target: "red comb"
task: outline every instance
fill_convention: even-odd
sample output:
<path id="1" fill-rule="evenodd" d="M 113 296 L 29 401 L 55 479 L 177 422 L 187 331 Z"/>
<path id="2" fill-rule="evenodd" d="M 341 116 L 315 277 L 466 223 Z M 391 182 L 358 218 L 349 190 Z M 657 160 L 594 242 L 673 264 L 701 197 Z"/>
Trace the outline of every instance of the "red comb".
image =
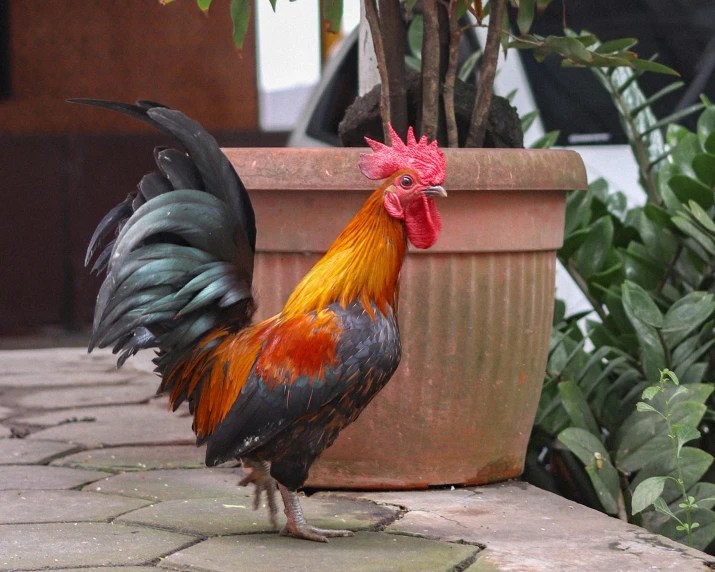
<path id="1" fill-rule="evenodd" d="M 418 142 L 415 137 L 413 128 L 409 127 L 407 135 L 407 145 L 402 141 L 390 124 L 388 124 L 392 143 L 391 147 L 365 137 L 366 141 L 373 151 L 373 154 L 361 154 L 359 165 L 361 172 L 369 179 L 377 180 L 386 178 L 401 169 L 408 168 L 416 172 L 423 182 L 432 185 L 440 185 L 444 182 L 445 172 L 445 161 L 443 153 L 438 147 L 436 140 L 428 144 L 427 137 L 423 135 Z"/>

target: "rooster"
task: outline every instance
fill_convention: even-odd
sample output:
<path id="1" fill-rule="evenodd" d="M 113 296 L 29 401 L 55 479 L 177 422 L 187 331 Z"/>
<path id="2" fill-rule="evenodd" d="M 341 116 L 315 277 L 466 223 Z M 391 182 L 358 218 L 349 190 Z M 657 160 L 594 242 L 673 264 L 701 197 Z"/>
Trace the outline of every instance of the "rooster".
<path id="1" fill-rule="evenodd" d="M 297 493 L 314 461 L 363 410 L 394 373 L 400 361 L 401 349 L 397 318 L 399 275 L 409 242 L 422 250 L 435 244 L 442 226 L 434 197 L 444 197 L 445 160 L 435 141 L 416 140 L 411 127 L 405 144 L 390 126 L 392 146 L 366 139 L 373 153 L 360 155 L 359 168 L 368 179 L 383 181 L 313 269 L 301 280 L 278 315 L 251 326 L 256 306 L 251 292 L 256 236 L 254 211 L 244 185 L 214 139 L 201 126 L 179 112 L 153 102 L 141 101 L 134 105 L 96 100 L 71 100 L 120 112 L 141 120 L 164 132 L 184 149 L 162 148 L 154 150 L 159 171 L 144 176 L 134 192 L 105 216 L 92 236 L 85 263 L 89 263 L 104 240 L 116 234 L 97 258 L 92 271 L 107 271 L 97 299 L 89 348 L 113 346 L 120 366 L 140 349 L 157 348 L 154 364 L 162 379 L 158 393 L 167 392 L 173 410 L 188 401 L 198 445 L 205 444 L 208 467 L 238 458 L 252 471 L 239 485 L 254 484 L 256 509 L 263 493 L 267 497 L 271 521 L 276 526 L 275 485 L 283 501 L 287 522 L 280 534 L 326 543 L 329 537 L 352 536 L 351 531 L 319 529 L 306 524 Z"/>

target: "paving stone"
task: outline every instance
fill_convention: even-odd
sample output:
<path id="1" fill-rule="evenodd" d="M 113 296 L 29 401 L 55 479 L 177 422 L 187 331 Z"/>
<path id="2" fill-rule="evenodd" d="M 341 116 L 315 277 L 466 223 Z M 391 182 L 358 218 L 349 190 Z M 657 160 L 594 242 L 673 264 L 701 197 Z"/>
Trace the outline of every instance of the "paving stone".
<path id="1" fill-rule="evenodd" d="M 63 457 L 52 462 L 52 465 L 78 468 L 95 469 L 111 472 L 138 471 L 161 469 L 194 468 L 204 468 L 205 450 L 194 445 L 165 445 L 157 446 L 115 447 L 84 451 Z M 0 442 L 0 452 L 2 447 Z"/>
<path id="2" fill-rule="evenodd" d="M 48 524 L 0 525 L 0 570 L 79 567 L 146 564 L 193 542 L 195 538 L 170 532 L 108 523 L 54 523 Z"/>
<path id="3" fill-rule="evenodd" d="M 248 487 L 238 487 L 237 483 L 244 475 L 240 469 L 222 468 L 189 469 L 163 470 L 125 473 L 113 476 L 86 486 L 83 490 L 117 494 L 139 498 L 164 501 L 180 499 L 231 497 L 237 501 L 233 504 L 245 504 L 253 499 L 248 497 L 254 490 Z"/>
<path id="4" fill-rule="evenodd" d="M 56 440 L 81 444 L 88 448 L 94 448 L 104 445 L 169 444 L 188 444 L 196 442 L 191 427 L 191 419 L 169 412 L 151 404 L 127 405 L 66 409 L 18 418 L 15 422 L 33 425 L 54 426 L 31 434 L 28 439 Z M 69 419 L 94 419 L 94 421 L 61 423 Z"/>
<path id="5" fill-rule="evenodd" d="M 75 372 L 81 369 L 96 371 L 107 371 L 116 370 L 116 357 L 112 355 L 111 350 L 98 350 L 89 355 L 84 348 L 50 348 L 46 349 L 18 350 L 6 350 L 0 351 L 0 376 L 19 374 L 63 372 Z"/>
<path id="6" fill-rule="evenodd" d="M 157 568 L 152 566 L 128 566 L 114 567 L 110 566 L 104 567 L 75 568 L 63 568 L 61 572 L 157 572 Z"/>
<path id="7" fill-rule="evenodd" d="M 406 507 L 410 512 L 388 527 L 388 531 L 418 534 L 450 541 L 462 540 L 486 545 L 477 562 L 470 570 L 522 571 L 587 570 L 594 572 L 612 572 L 616 570 L 663 570 L 683 572 L 710 570 L 705 564 L 715 560 L 703 553 L 619 520 L 524 483 L 516 481 L 478 488 L 435 491 L 381 493 L 367 493 L 359 496 L 377 501 Z"/>
<path id="8" fill-rule="evenodd" d="M 116 520 L 120 522 L 162 528 L 205 536 L 215 536 L 272 531 L 265 502 L 258 511 L 253 511 L 253 497 L 245 498 L 246 490 L 242 488 L 243 499 L 235 495 L 223 498 L 180 500 L 162 502 L 125 515 Z M 367 501 L 355 501 L 343 498 L 325 498 L 318 500 L 311 498 L 302 498 L 301 503 L 306 518 L 310 524 L 322 528 L 334 529 L 367 530 L 379 525 L 392 521 L 398 513 L 397 509 L 380 506 Z M 286 518 L 280 509 L 278 519 L 280 528 L 285 524 Z"/>
<path id="9" fill-rule="evenodd" d="M 146 360 L 137 360 L 134 364 L 131 359 L 118 371 L 116 367 L 116 357 L 108 350 L 98 350 L 89 355 L 82 348 L 54 348 L 39 350 L 12 350 L 0 351 L 0 387 L 30 387 L 107 384 L 120 383 L 129 379 L 140 378 L 156 378 Z M 150 354 L 147 358 L 152 359 Z"/>
<path id="10" fill-rule="evenodd" d="M 36 465 L 12 465 L 8 466 L 0 466 L 0 490 L 13 490 L 17 491 L 47 489 L 71 489 L 101 479 L 105 474 L 100 472 L 66 468 Z"/>
<path id="11" fill-rule="evenodd" d="M 0 425 L 0 438 L 4 438 L 9 437 L 12 433 L 10 429 L 10 428 Z"/>
<path id="12" fill-rule="evenodd" d="M 14 410 L 7 407 L 0 406 L 0 420 L 4 419 L 10 416 L 14 411 Z"/>
<path id="13" fill-rule="evenodd" d="M 74 445 L 53 441 L 49 441 L 22 439 L 4 439 L 0 441 L 0 465 L 35 464 L 42 464 L 56 456 L 77 449 Z"/>
<path id="14" fill-rule="evenodd" d="M 158 378 L 156 379 L 149 379 L 147 383 L 140 383 L 138 379 L 133 379 L 129 382 L 116 385 L 102 385 L 95 387 L 60 388 L 36 392 L 21 397 L 16 403 L 21 407 L 32 409 L 50 409 L 93 406 L 98 405 L 107 405 L 123 403 L 142 403 L 154 397 L 158 386 Z"/>
<path id="15" fill-rule="evenodd" d="M 0 491 L 0 524 L 61 522 L 104 521 L 146 506 L 149 501 L 114 495 L 109 495 L 71 490 L 31 490 L 23 491 L 19 494 L 14 490 L 9 491 Z"/>
<path id="16" fill-rule="evenodd" d="M 121 384 L 131 380 L 137 375 L 130 372 L 118 371 L 105 372 L 101 371 L 80 370 L 70 372 L 52 371 L 32 373 L 0 375 L 0 387 L 35 388 L 49 386 L 79 386 L 109 384 Z"/>
<path id="17" fill-rule="evenodd" d="M 409 537 L 367 532 L 361 532 L 350 538 L 335 538 L 325 545 L 275 535 L 261 534 L 212 538 L 171 555 L 161 561 L 160 567 L 207 571 L 246 570 L 253 572 L 297 572 L 301 571 L 320 572 L 348 571 L 355 572 L 437 572 L 450 570 L 463 563 L 472 561 L 478 548 L 471 546 L 459 545 Z"/>

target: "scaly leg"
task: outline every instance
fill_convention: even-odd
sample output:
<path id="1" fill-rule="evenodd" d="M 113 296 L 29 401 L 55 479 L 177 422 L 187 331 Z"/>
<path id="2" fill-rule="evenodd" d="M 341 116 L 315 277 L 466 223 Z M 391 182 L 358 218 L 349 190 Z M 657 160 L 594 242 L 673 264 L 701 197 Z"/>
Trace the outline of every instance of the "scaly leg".
<path id="1" fill-rule="evenodd" d="M 284 536 L 288 536 L 321 542 L 328 542 L 328 537 L 345 537 L 354 536 L 354 532 L 347 530 L 337 530 L 321 529 L 308 525 L 304 517 L 301 505 L 296 491 L 289 490 L 284 486 L 279 483 L 278 486 L 285 508 L 285 513 L 288 520 L 287 524 L 281 529 L 280 534 Z"/>
<path id="2" fill-rule="evenodd" d="M 265 492 L 269 511 L 269 519 L 274 529 L 278 528 L 277 515 L 278 511 L 275 496 L 276 481 L 270 475 L 270 465 L 267 461 L 259 462 L 246 459 L 240 459 L 244 468 L 248 468 L 252 471 L 237 484 L 240 486 L 246 486 L 253 483 L 255 487 L 254 510 L 259 510 L 262 492 Z"/>

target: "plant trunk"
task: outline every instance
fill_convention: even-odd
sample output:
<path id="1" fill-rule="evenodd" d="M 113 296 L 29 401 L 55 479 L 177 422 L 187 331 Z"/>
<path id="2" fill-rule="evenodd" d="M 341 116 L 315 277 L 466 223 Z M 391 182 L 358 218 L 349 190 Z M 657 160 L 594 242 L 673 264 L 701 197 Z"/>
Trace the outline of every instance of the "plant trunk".
<path id="1" fill-rule="evenodd" d="M 470 130 L 465 147 L 482 147 L 484 142 L 490 105 L 491 101 L 499 51 L 502 28 L 502 22 L 506 0 L 490 0 L 491 9 L 486 44 L 484 49 L 479 79 L 477 95 L 471 121 Z"/>
<path id="2" fill-rule="evenodd" d="M 402 22 L 399 0 L 378 0 L 380 28 L 384 52 L 385 65 L 389 85 L 390 115 L 389 119 L 393 128 L 402 139 L 406 139 L 408 124 L 405 73 L 405 59 Z"/>
<path id="3" fill-rule="evenodd" d="M 426 135 L 430 141 L 437 138 L 438 132 L 440 72 L 441 63 L 440 50 L 439 16 L 437 0 L 423 0 L 423 11 L 424 25 L 422 51 L 422 106 L 420 126 L 420 135 Z"/>

